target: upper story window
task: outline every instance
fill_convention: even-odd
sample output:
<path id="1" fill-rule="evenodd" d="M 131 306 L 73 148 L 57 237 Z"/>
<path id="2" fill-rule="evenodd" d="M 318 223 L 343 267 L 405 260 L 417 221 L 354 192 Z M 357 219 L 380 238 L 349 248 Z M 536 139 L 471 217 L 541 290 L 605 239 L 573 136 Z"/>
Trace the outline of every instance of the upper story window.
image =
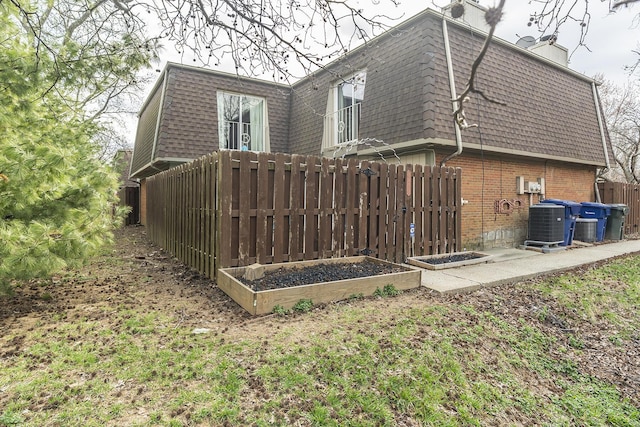
<path id="1" fill-rule="evenodd" d="M 361 104 L 364 98 L 366 79 L 366 71 L 360 71 L 337 83 L 330 91 L 325 118 L 325 124 L 323 148 L 329 148 L 336 145 L 342 145 L 359 139 L 359 134 L 361 110 Z"/>
<path id="2" fill-rule="evenodd" d="M 269 146 L 266 99 L 257 97 L 223 92 L 218 92 L 217 97 L 219 138 L 220 148 L 248 151 L 269 151 Z"/>

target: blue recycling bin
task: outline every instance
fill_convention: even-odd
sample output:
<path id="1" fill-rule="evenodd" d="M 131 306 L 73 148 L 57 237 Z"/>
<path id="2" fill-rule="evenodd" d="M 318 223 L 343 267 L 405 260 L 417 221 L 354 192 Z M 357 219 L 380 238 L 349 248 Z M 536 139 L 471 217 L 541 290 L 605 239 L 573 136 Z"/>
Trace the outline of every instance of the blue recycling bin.
<path id="1" fill-rule="evenodd" d="M 580 217 L 582 218 L 597 219 L 596 241 L 604 241 L 607 219 L 611 212 L 611 207 L 605 204 L 592 202 L 581 202 Z"/>
<path id="2" fill-rule="evenodd" d="M 559 205 L 565 207 L 565 217 L 564 236 L 564 240 L 561 246 L 570 246 L 573 241 L 576 223 L 578 217 L 582 206 L 581 204 L 570 200 L 552 199 L 545 199 L 540 203 Z"/>

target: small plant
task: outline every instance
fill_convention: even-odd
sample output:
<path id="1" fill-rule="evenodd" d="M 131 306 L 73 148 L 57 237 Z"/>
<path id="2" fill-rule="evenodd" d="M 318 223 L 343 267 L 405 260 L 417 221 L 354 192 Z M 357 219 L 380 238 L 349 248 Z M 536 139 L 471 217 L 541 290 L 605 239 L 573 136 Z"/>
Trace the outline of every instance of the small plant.
<path id="1" fill-rule="evenodd" d="M 377 287 L 375 293 L 374 291 L 374 296 L 383 297 L 397 296 L 400 292 L 401 291 L 397 290 L 393 284 L 386 284 L 382 289 L 378 288 Z"/>
<path id="2" fill-rule="evenodd" d="M 568 340 L 569 345 L 574 348 L 577 349 L 584 349 L 585 345 L 585 343 L 580 338 L 573 335 L 569 335 Z"/>
<path id="3" fill-rule="evenodd" d="M 282 306 L 278 304 L 274 306 L 272 310 L 272 313 L 280 316 L 284 316 L 289 313 L 289 310 L 286 309 Z"/>
<path id="4" fill-rule="evenodd" d="M 310 312 L 313 308 L 313 303 L 311 299 L 302 299 L 296 303 L 293 307 L 293 311 L 301 313 Z"/>
<path id="5" fill-rule="evenodd" d="M 352 301 L 355 300 L 359 300 L 364 299 L 364 295 L 363 293 L 360 293 L 356 294 L 351 294 L 348 298 L 348 300 Z"/>
<path id="6" fill-rule="evenodd" d="M 622 346 L 623 344 L 623 342 L 619 335 L 613 335 L 609 337 L 609 341 L 615 346 Z"/>
<path id="7" fill-rule="evenodd" d="M 51 294 L 47 292 L 44 292 L 40 297 L 41 300 L 48 302 L 52 300 L 53 298 Z"/>
<path id="8" fill-rule="evenodd" d="M 537 317 L 539 321 L 544 323 L 546 320 L 549 314 L 549 308 L 546 306 L 545 306 L 537 312 Z"/>
<path id="9" fill-rule="evenodd" d="M 16 413 L 11 411 L 5 411 L 4 413 L 0 414 L 0 425 L 3 426 L 12 426 L 21 424 L 23 421 L 22 417 L 20 416 Z"/>
<path id="10" fill-rule="evenodd" d="M 383 293 L 387 296 L 396 296 L 400 294 L 400 291 L 396 289 L 394 285 L 392 284 L 386 284 L 383 289 Z"/>

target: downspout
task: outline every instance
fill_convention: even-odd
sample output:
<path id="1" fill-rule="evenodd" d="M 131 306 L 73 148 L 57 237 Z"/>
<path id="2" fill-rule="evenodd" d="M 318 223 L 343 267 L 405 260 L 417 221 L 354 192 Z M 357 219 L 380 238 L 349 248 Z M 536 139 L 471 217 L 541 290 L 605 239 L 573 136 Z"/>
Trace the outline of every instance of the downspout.
<path id="1" fill-rule="evenodd" d="M 442 23 L 443 31 L 444 45 L 447 65 L 450 87 L 451 96 L 453 108 L 453 112 L 457 111 L 458 107 L 458 102 L 455 101 L 457 98 L 453 69 L 449 40 L 447 22 L 444 17 Z M 441 168 L 449 160 L 461 154 L 463 150 L 461 132 L 459 127 L 453 119 L 454 125 L 455 135 L 457 150 L 453 153 L 443 159 L 440 163 Z"/>
<path id="2" fill-rule="evenodd" d="M 610 169 L 610 160 L 606 140 L 603 121 L 601 115 L 600 102 L 595 82 L 592 80 L 592 88 L 594 100 L 597 116 L 598 122 L 605 159 L 606 166 L 605 171 Z M 596 200 L 599 203 L 601 203 L 601 198 L 598 187 L 597 178 L 594 184 Z"/>

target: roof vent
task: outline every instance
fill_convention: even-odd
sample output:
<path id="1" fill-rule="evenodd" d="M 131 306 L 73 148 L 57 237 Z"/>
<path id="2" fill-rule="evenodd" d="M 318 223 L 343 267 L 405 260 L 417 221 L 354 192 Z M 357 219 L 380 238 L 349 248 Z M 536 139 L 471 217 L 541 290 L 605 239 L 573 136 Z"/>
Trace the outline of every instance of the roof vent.
<path id="1" fill-rule="evenodd" d="M 442 11 L 446 16 L 454 18 L 457 21 L 464 22 L 473 28 L 489 33 L 490 28 L 485 19 L 486 8 L 482 6 L 475 0 L 454 0 L 448 5 L 443 7 Z"/>

